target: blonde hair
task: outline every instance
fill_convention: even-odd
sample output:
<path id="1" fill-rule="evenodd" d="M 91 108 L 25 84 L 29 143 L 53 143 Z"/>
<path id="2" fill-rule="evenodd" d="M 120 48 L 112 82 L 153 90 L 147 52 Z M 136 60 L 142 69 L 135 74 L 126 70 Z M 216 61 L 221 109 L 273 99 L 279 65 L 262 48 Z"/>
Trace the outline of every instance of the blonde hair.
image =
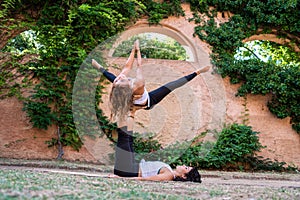
<path id="1" fill-rule="evenodd" d="M 131 107 L 132 103 L 132 99 L 133 91 L 130 85 L 115 85 L 114 87 L 113 85 L 110 95 L 111 117 L 111 120 L 125 120 Z"/>

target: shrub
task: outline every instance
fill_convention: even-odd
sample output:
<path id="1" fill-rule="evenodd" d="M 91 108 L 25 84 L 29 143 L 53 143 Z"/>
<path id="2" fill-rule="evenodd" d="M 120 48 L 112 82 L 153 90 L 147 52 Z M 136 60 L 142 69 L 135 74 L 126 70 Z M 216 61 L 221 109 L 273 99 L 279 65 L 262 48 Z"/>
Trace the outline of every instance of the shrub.
<path id="1" fill-rule="evenodd" d="M 228 168 L 226 167 L 229 163 L 231 165 L 235 165 L 239 163 L 247 163 L 247 158 L 255 156 L 255 152 L 259 151 L 263 146 L 259 143 L 258 132 L 253 131 L 250 126 L 242 125 L 235 123 L 225 127 L 221 132 L 217 141 L 215 145 L 206 157 L 203 163 L 205 167 L 211 168 L 209 167 L 218 168 Z"/>
<path id="2" fill-rule="evenodd" d="M 255 154 L 264 147 L 260 144 L 258 136 L 259 132 L 253 131 L 251 127 L 241 124 L 234 123 L 226 126 L 219 132 L 214 135 L 218 135 L 217 142 L 200 142 L 194 143 L 194 141 L 189 141 L 177 142 L 164 148 L 159 143 L 152 135 L 147 139 L 138 136 L 134 145 L 138 160 L 143 158 L 147 160 L 159 160 L 168 163 L 173 167 L 180 165 L 187 165 L 203 169 L 242 170 L 251 170 L 255 171 L 259 170 L 272 171 L 296 171 L 297 167 L 293 166 L 289 166 L 284 162 L 273 161 L 268 158 L 263 158 Z"/>

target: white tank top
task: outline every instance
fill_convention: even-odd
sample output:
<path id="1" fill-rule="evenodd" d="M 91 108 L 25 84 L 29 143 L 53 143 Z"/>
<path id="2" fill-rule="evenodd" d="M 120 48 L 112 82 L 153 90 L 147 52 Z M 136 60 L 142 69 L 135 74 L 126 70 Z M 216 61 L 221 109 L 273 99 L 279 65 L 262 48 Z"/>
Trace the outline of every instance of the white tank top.
<path id="1" fill-rule="evenodd" d="M 157 161 L 145 161 L 143 158 L 140 163 L 140 166 L 142 177 L 146 177 L 153 176 L 158 174 L 161 168 L 166 167 L 168 169 L 173 173 L 173 171 L 171 167 L 167 164 L 163 162 Z M 175 179 L 175 174 L 174 177 Z"/>
<path id="2" fill-rule="evenodd" d="M 147 88 L 144 88 L 144 92 L 142 96 L 140 98 L 133 101 L 133 104 L 138 105 L 145 105 L 145 104 L 148 100 L 148 105 L 150 101 L 149 100 L 149 95 L 146 89 Z"/>

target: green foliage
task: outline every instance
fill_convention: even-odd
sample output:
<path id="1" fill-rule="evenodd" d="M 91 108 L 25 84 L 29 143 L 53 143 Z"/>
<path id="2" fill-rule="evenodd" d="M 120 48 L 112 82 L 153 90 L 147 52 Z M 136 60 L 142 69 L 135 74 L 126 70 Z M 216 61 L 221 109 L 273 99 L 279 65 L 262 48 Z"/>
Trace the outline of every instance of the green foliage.
<path id="1" fill-rule="evenodd" d="M 259 151 L 262 147 L 258 139 L 257 132 L 252 131 L 251 127 L 245 125 L 235 124 L 231 124 L 224 128 L 221 132 L 217 133 L 218 137 L 216 142 L 197 143 L 188 147 L 180 157 L 171 164 L 174 166 L 179 165 L 186 164 L 200 168 L 205 169 L 225 169 L 229 168 L 238 169 L 242 165 L 247 165 L 249 158 L 255 158 L 255 152 Z"/>
<path id="2" fill-rule="evenodd" d="M 163 148 L 162 147 L 157 141 L 152 138 L 148 138 L 147 140 L 143 140 L 141 146 L 137 145 L 135 146 L 138 146 L 138 148 L 134 150 L 138 152 L 137 156 L 136 156 L 138 160 L 143 159 L 153 161 L 158 161 L 156 160 L 162 161 L 168 163 L 179 163 L 184 164 L 179 160 L 177 159 L 184 153 L 190 150 L 190 146 L 191 142 L 190 141 L 186 141 L 176 142 L 175 143 Z M 146 145 L 147 149 L 143 149 L 139 147 L 141 147 L 145 147 Z M 200 154 L 202 153 L 196 152 Z"/>
<path id="3" fill-rule="evenodd" d="M 1 9 L 0 17 L 8 16 L 15 17 L 14 12 L 19 12 L 24 14 L 26 24 L 17 24 L 12 18 L 12 23 L 8 23 L 11 30 L 26 27 L 31 31 L 25 32 L 10 41 L 6 47 L 0 51 L 15 53 L 22 55 L 26 53 L 34 53 L 39 55 L 39 59 L 17 68 L 24 73 L 32 74 L 40 82 L 33 89 L 33 93 L 25 102 L 24 107 L 34 126 L 39 128 L 46 129 L 49 125 L 54 124 L 59 127 L 61 137 L 59 141 L 55 138 L 48 142 L 49 146 L 57 145 L 60 141 L 63 145 L 68 145 L 78 150 L 82 144 L 80 137 L 83 134 L 94 135 L 103 133 L 110 136 L 116 125 L 109 122 L 97 105 L 101 98 L 102 89 L 100 85 L 97 87 L 96 92 L 92 98 L 93 107 L 86 104 L 79 104 L 85 99 L 76 99 L 79 100 L 72 103 L 73 87 L 76 76 L 81 64 L 91 50 L 95 48 L 100 43 L 124 30 L 125 26 L 133 22 L 142 15 L 148 15 L 151 23 L 169 15 L 181 13 L 180 1 L 169 2 L 160 4 L 149 1 L 126 0 L 122 1 L 85 1 L 84 3 L 75 1 L 36 1 L 32 4 L 22 0 L 16 1 L 7 1 L 1 2 Z M 9 70 L 5 70 L 5 75 L 0 81 L 0 88 L 8 88 L 13 92 L 4 92 L 1 89 L 1 96 L 5 96 L 15 94 L 19 86 L 12 87 L 13 84 L 7 85 L 7 76 L 13 76 Z M 84 77 L 79 84 L 87 86 L 80 91 L 80 97 L 84 92 L 91 96 L 88 86 L 95 87 L 86 82 L 90 77 Z M 80 116 L 74 124 L 73 114 Z M 72 104 L 76 106 L 77 110 L 72 114 Z M 96 115 L 97 119 L 90 118 Z M 94 73 L 88 71 L 85 73 Z M 93 82 L 97 85 L 99 82 Z M 77 130 L 78 126 L 82 127 Z"/>
<path id="4" fill-rule="evenodd" d="M 299 58 L 296 54 L 286 47 L 285 48 L 281 46 L 265 41 L 266 42 L 261 42 L 259 47 L 264 48 L 264 55 L 254 47 L 247 47 L 248 50 L 243 53 L 244 59 L 233 60 L 220 64 L 222 65 L 219 70 L 223 76 L 231 76 L 231 83 L 243 83 L 239 89 L 237 95 L 243 96 L 248 93 L 265 95 L 271 93 L 272 97 L 268 104 L 270 111 L 280 118 L 291 117 L 291 122 L 295 130 L 298 132 L 300 131 L 297 127 L 300 122 L 299 115 L 299 110 L 300 108 L 298 102 L 300 98 L 300 84 L 299 80 L 300 76 L 300 62 Z M 263 60 L 261 60 L 251 54 L 254 50 Z"/>
<path id="5" fill-rule="evenodd" d="M 34 54 L 39 54 L 39 50 L 41 47 L 41 46 L 37 41 L 36 33 L 31 30 L 27 31 L 26 31 L 17 36 L 13 39 L 8 42 L 6 46 L 2 49 L 0 50 L 3 52 L 9 52 L 15 55 Z"/>
<path id="6" fill-rule="evenodd" d="M 135 142 L 135 149 L 138 159 L 155 160 L 160 160 L 164 162 L 169 163 L 172 167 L 176 167 L 178 165 L 187 165 L 197 167 L 201 169 L 219 169 L 227 170 L 231 169 L 236 170 L 254 170 L 287 171 L 285 170 L 294 171 L 298 169 L 296 167 L 286 166 L 285 162 L 272 161 L 269 159 L 264 159 L 256 155 L 263 147 L 259 141 L 258 135 L 259 133 L 255 131 L 249 126 L 234 123 L 226 126 L 219 132 L 215 134 L 218 135 L 217 142 L 198 142 L 190 141 L 178 142 L 163 148 L 161 146 L 158 142 L 151 137 L 149 139 L 145 140 L 138 138 Z"/>
<path id="7" fill-rule="evenodd" d="M 49 125 L 51 125 L 52 124 L 55 117 L 51 112 L 51 109 L 47 104 L 39 102 L 27 102 L 29 103 L 25 103 L 25 105 L 24 110 L 28 112 L 27 113 L 30 118 L 30 120 L 33 124 L 33 126 L 42 129 L 47 129 Z"/>
<path id="8" fill-rule="evenodd" d="M 253 157 L 255 152 L 259 151 L 262 147 L 259 142 L 258 136 L 258 132 L 252 131 L 251 127 L 244 125 L 232 124 L 222 130 L 216 143 L 213 148 L 206 157 L 205 160 L 207 163 L 207 167 L 214 166 L 214 168 L 221 168 L 226 167 L 227 164 L 232 164 L 241 163 L 245 162 L 246 158 Z"/>
<path id="9" fill-rule="evenodd" d="M 284 162 L 280 162 L 276 160 L 274 161 L 273 161 L 268 158 L 265 159 L 265 158 L 259 156 L 257 157 L 251 157 L 247 159 L 247 161 L 250 165 L 253 171 L 261 171 L 259 170 L 268 171 L 274 171 L 281 172 L 286 171 L 293 172 L 297 172 L 298 170 L 297 166 L 291 166 Z"/>
<path id="10" fill-rule="evenodd" d="M 216 0 L 210 1 L 191 1 L 191 6 L 202 5 L 196 10 L 206 14 L 210 20 L 206 20 L 195 12 L 193 20 L 199 24 L 195 29 L 195 34 L 201 39 L 209 43 L 212 47 L 213 54 L 211 54 L 212 62 L 223 77 L 229 76 L 232 83 L 242 83 L 237 95 L 246 95 L 247 93 L 258 94 L 272 94 L 272 99 L 268 104 L 270 111 L 280 118 L 291 117 L 291 123 L 294 129 L 300 134 L 300 121 L 299 114 L 300 106 L 298 102 L 300 98 L 299 89 L 299 77 L 300 69 L 299 54 L 288 48 L 288 46 L 299 45 L 299 40 L 295 39 L 295 36 L 299 35 L 299 12 L 294 12 L 295 9 L 299 10 L 300 4 L 296 0 L 288 1 L 284 1 L 270 0 L 266 2 L 258 1 L 230 1 Z M 245 45 L 241 42 L 246 38 L 259 33 L 271 33 L 271 32 L 281 37 L 287 38 L 293 41 L 284 46 L 276 45 L 270 42 L 257 42 L 256 45 Z M 228 22 L 223 23 L 217 26 L 215 19 L 216 11 L 220 11 L 224 12 L 229 11 L 233 12 L 234 16 L 230 18 Z M 243 59 L 236 55 L 238 49 L 240 50 L 242 47 L 246 49 L 242 54 Z M 214 9 L 207 10 L 208 6 L 213 6 Z M 260 58 L 255 54 L 260 53 Z"/>
<path id="11" fill-rule="evenodd" d="M 29 76 L 31 76 L 31 73 L 26 70 L 24 66 L 18 63 L 18 60 L 22 59 L 23 56 L 15 55 L 10 54 L 5 52 L 6 53 L 4 53 L 0 55 L 0 59 L 3 59 L 4 61 L 0 66 L 0 99 L 3 99 L 7 97 L 15 96 L 20 99 L 23 99 L 22 94 L 22 89 L 27 87 L 31 84 Z M 15 69 L 18 68 L 18 70 Z"/>
<path id="12" fill-rule="evenodd" d="M 296 35 L 299 35 L 299 17 L 299 12 L 295 12 L 295 10 L 299 10 L 300 5 L 298 0 L 293 0 L 286 1 L 280 0 L 270 0 L 266 1 L 256 0 L 251 1 L 243 0 L 230 1 L 222 0 L 202 0 L 198 1 L 194 0 L 189 0 L 193 9 L 212 16 L 216 14 L 216 11 L 225 12 L 230 11 L 236 15 L 240 15 L 246 23 L 240 25 L 242 26 L 249 25 L 249 28 L 258 27 L 266 29 L 276 28 L 279 32 L 284 34 L 289 33 Z M 209 7 L 214 9 L 208 9 Z"/>
<path id="13" fill-rule="evenodd" d="M 5 1 L 1 2 L 0 7 L 1 8 L 0 11 L 0 18 L 2 18 L 6 17 L 10 9 L 13 9 L 15 7 L 16 1 L 19 1 L 17 0 L 3 0 Z"/>
<path id="14" fill-rule="evenodd" d="M 134 136 L 134 145 L 133 145 L 135 152 L 137 152 L 138 153 L 137 158 L 138 160 L 143 158 L 143 157 L 149 153 L 160 150 L 162 147 L 160 143 L 157 140 L 153 139 L 155 135 L 154 134 L 150 134 L 146 137 L 143 136 L 137 133 L 135 133 Z"/>
<path id="15" fill-rule="evenodd" d="M 1 96 L 19 94 L 18 90 L 23 86 L 12 81 L 8 85 L 7 80 L 13 80 L 15 75 L 11 72 L 16 67 L 20 73 L 33 75 L 40 82 L 34 89 L 33 94 L 25 103 L 24 107 L 35 127 L 46 128 L 52 124 L 59 126 L 61 131 L 61 142 L 65 145 L 71 145 L 76 149 L 80 148 L 81 143 L 72 114 L 72 95 L 75 78 L 82 62 L 92 50 L 100 43 L 124 30 L 126 26 L 142 16 L 149 16 L 149 23 L 157 23 L 165 17 L 172 15 L 178 16 L 184 14 L 180 5 L 182 1 L 165 1 L 161 3 L 149 0 L 141 1 L 134 0 L 114 1 L 103 0 L 78 2 L 79 1 L 36 1 L 32 4 L 22 0 L 6 0 L 1 3 L 0 19 L 11 26 L 4 28 L 12 31 L 16 29 L 25 28 L 36 34 L 35 43 L 20 35 L 10 42 L 5 51 L 15 52 L 38 53 L 39 59 L 25 65 L 15 65 L 19 61 L 15 60 L 1 67 L 1 76 L 0 80 Z M 275 29 L 279 30 L 275 33 L 282 37 L 286 37 L 296 44 L 300 43 L 290 35 L 299 35 L 299 11 L 299 4 L 297 0 L 284 1 L 270 0 L 266 2 L 258 1 L 244 1 L 204 0 L 198 1 L 190 0 L 192 9 L 206 14 L 211 19 L 206 22 L 197 12 L 192 20 L 199 24 L 194 33 L 213 46 L 212 61 L 223 76 L 230 76 L 232 82 L 244 82 L 239 91 L 239 96 L 248 93 L 263 94 L 272 93 L 273 97 L 269 104 L 270 110 L 280 117 L 290 116 L 294 127 L 299 133 L 299 106 L 295 99 L 299 98 L 299 69 L 296 64 L 282 68 L 285 61 L 289 63 L 296 58 L 294 54 L 284 53 L 285 57 L 290 56 L 290 58 L 280 62 L 280 67 L 275 64 L 265 63 L 257 59 L 238 60 L 234 57 L 236 49 L 243 46 L 242 40 L 259 32 L 268 33 Z M 116 124 L 110 124 L 107 119 L 97 107 L 98 100 L 101 96 L 101 87 L 99 86 L 93 100 L 95 105 L 85 110 L 83 106 L 78 110 L 84 121 L 88 121 L 89 114 L 95 110 L 99 124 L 95 130 L 96 135 L 102 129 L 105 134 L 110 135 Z M 229 21 L 218 26 L 213 18 L 217 11 L 232 11 L 235 15 Z M 24 20 L 16 24 L 21 19 L 14 19 L 14 13 L 23 14 Z M 93 125 L 84 130 L 93 135 Z M 278 48 L 274 48 L 272 55 L 278 55 Z M 171 151 L 163 157 L 168 158 L 172 155 Z M 55 145 L 58 141 L 54 139 L 50 144 Z M 262 77 L 266 75 L 270 76 L 265 81 Z M 200 147 L 191 152 L 201 151 Z M 208 9 L 211 5 L 214 9 Z M 270 49 L 267 43 L 266 48 Z M 88 122 L 85 127 L 89 127 Z"/>
<path id="16" fill-rule="evenodd" d="M 162 19 L 172 15 L 179 16 L 184 16 L 184 13 L 182 9 L 181 8 L 181 1 L 177 0 L 169 1 L 163 1 L 162 3 L 148 0 L 144 3 L 147 5 L 147 9 L 146 13 L 149 15 L 149 19 L 148 20 L 150 24 L 158 24 Z"/>
<path id="17" fill-rule="evenodd" d="M 0 76 L 0 99 L 3 99 L 7 97 L 14 96 L 20 94 L 20 85 L 16 83 L 12 84 L 10 83 L 12 82 L 14 78 L 14 74 L 11 71 L 3 69 L 4 68 L 4 64 L 2 67 L 1 65 Z"/>
<path id="18" fill-rule="evenodd" d="M 159 37 L 164 37 L 159 34 L 148 33 L 150 34 L 142 34 L 135 36 L 134 36 L 127 40 L 122 42 L 116 49 L 113 55 L 113 56 L 118 57 L 128 57 L 129 54 L 132 48 L 132 44 L 133 44 L 135 40 L 139 39 L 140 43 L 140 48 L 142 57 L 145 58 L 163 59 L 180 60 L 186 60 L 187 57 L 185 49 L 175 40 L 171 38 L 168 37 L 159 39 Z"/>
<path id="19" fill-rule="evenodd" d="M 134 20 L 142 13 L 145 6 L 141 3 L 137 1 L 121 1 L 116 2 L 112 1 L 86 2 L 86 4 L 78 4 L 75 2 L 62 1 L 60 2 L 46 1 L 41 11 L 41 15 L 38 20 L 35 26 L 31 26 L 31 35 L 22 34 L 11 41 L 3 51 L 26 53 L 39 53 L 39 60 L 26 66 L 23 66 L 23 70 L 33 72 L 35 77 L 39 79 L 39 83 L 34 87 L 34 91 L 30 98 L 25 101 L 24 108 L 29 116 L 34 127 L 45 129 L 50 125 L 54 124 L 58 126 L 60 131 L 60 141 L 55 138 L 47 142 L 49 146 L 57 145 L 59 141 L 64 145 L 68 145 L 78 150 L 81 146 L 80 134 L 98 134 L 102 135 L 102 128 L 105 134 L 110 134 L 112 130 L 116 128 L 115 124 L 110 124 L 108 120 L 97 107 L 95 103 L 100 101 L 95 99 L 101 97 L 101 90 L 99 86 L 95 94 L 92 108 L 81 107 L 77 110 L 83 118 L 79 120 L 86 122 L 93 121 L 82 126 L 83 131 L 76 129 L 74 122 L 72 110 L 72 91 L 74 82 L 80 65 L 87 56 L 88 52 L 101 42 L 110 37 L 123 30 L 125 25 Z M 91 112 L 96 112 L 98 119 L 89 119 Z M 95 121 L 100 123 L 95 125 Z M 82 93 L 89 91 L 83 90 Z"/>

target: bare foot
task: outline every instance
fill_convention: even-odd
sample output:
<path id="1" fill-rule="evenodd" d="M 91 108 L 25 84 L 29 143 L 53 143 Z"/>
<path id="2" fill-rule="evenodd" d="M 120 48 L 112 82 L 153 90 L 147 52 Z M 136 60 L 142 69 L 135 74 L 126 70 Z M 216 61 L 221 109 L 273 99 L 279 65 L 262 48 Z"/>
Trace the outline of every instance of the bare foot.
<path id="1" fill-rule="evenodd" d="M 201 74 L 199 73 L 204 73 L 208 71 L 209 71 L 210 67 L 211 66 L 207 66 L 202 68 L 201 68 L 196 71 L 197 75 Z"/>
<path id="2" fill-rule="evenodd" d="M 138 52 L 139 50 L 139 40 L 137 39 L 134 44 L 135 46 L 135 48 Z"/>
<path id="3" fill-rule="evenodd" d="M 92 66 L 97 69 L 100 70 L 104 69 L 96 60 L 92 59 Z"/>

